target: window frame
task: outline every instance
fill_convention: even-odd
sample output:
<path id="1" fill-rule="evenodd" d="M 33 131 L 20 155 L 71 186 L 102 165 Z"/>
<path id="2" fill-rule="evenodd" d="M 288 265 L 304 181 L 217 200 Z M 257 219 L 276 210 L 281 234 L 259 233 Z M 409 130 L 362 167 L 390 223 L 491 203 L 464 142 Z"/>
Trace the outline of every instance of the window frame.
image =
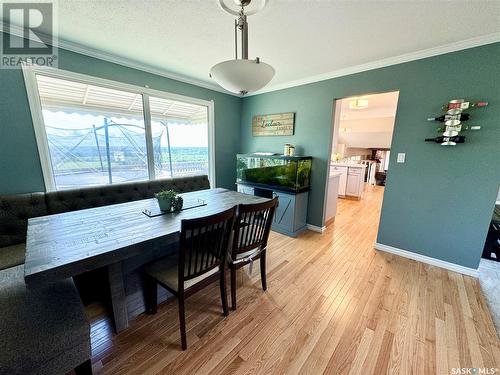
<path id="1" fill-rule="evenodd" d="M 37 145 L 46 192 L 57 191 L 56 187 L 43 115 L 36 76 L 38 74 L 49 77 L 69 80 L 137 94 L 142 96 L 146 143 L 148 162 L 148 180 L 155 180 L 153 145 L 151 135 L 151 115 L 148 101 L 151 96 L 169 100 L 174 100 L 207 107 L 208 123 L 208 175 L 211 187 L 216 187 L 215 164 L 215 110 L 214 101 L 195 98 L 150 88 L 146 84 L 144 87 L 60 69 L 23 64 L 22 69 Z"/>

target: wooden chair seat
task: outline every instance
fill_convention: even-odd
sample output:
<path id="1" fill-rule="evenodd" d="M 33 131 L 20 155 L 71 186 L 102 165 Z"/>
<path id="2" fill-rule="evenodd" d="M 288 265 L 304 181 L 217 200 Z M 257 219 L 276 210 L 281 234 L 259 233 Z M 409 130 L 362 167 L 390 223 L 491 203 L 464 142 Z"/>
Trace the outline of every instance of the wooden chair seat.
<path id="1" fill-rule="evenodd" d="M 165 285 L 170 289 L 178 292 L 179 288 L 178 287 L 179 277 L 178 273 L 179 267 L 179 258 L 176 254 L 175 256 L 166 257 L 146 267 L 145 272 L 150 276 L 157 280 L 161 284 Z M 219 272 L 219 267 L 216 267 L 203 274 L 192 279 L 186 280 L 184 283 L 184 288 L 188 289 L 211 276 Z"/>
<path id="2" fill-rule="evenodd" d="M 247 251 L 243 253 L 240 253 L 236 255 L 236 259 L 229 259 L 229 263 L 238 263 L 238 261 L 246 261 L 252 259 L 257 259 L 259 254 L 261 250 L 259 246 L 257 248 Z"/>

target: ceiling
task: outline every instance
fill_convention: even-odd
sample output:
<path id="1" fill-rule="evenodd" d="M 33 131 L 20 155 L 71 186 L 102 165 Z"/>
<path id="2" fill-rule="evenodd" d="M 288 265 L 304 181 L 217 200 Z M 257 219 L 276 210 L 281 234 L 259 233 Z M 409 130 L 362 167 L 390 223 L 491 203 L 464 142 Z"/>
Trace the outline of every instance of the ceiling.
<path id="1" fill-rule="evenodd" d="M 399 91 L 390 92 L 377 94 L 359 96 L 341 99 L 341 109 L 340 120 L 350 120 L 365 119 L 387 117 L 395 117 L 399 95 Z M 361 109 L 351 109 L 349 104 L 356 99 L 368 100 L 368 107 Z"/>
<path id="2" fill-rule="evenodd" d="M 299 83 L 314 76 L 321 76 L 360 65 L 443 46 L 453 45 L 455 49 L 464 48 L 459 42 L 475 38 L 471 43 L 478 44 L 500 40 L 500 1 L 423 1 L 419 0 L 395 1 L 362 0 L 354 1 L 322 0 L 318 1 L 269 0 L 267 7 L 259 13 L 249 17 L 249 58 L 258 57 L 275 67 L 276 74 L 269 87 L 271 89 Z M 222 11 L 214 0 L 66 0 L 58 2 L 57 16 L 60 39 L 156 69 L 210 85 L 214 84 L 207 75 L 212 65 L 234 57 L 233 16 Z"/>
<path id="3" fill-rule="evenodd" d="M 390 148 L 395 120 L 399 91 L 341 99 L 341 107 L 338 142 L 352 148 Z M 361 109 L 350 109 L 349 103 L 357 99 L 368 100 L 368 107 Z"/>

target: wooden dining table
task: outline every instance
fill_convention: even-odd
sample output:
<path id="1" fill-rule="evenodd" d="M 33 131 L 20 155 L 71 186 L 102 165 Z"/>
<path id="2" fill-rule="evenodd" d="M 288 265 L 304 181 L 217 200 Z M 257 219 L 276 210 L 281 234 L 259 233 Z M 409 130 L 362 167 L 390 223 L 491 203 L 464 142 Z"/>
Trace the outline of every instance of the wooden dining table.
<path id="1" fill-rule="evenodd" d="M 25 281 L 28 287 L 42 286 L 102 267 L 107 267 L 114 322 L 117 333 L 128 327 L 128 318 L 122 262 L 141 253 L 156 240 L 160 239 L 174 242 L 178 240 L 182 220 L 206 216 L 219 212 L 239 204 L 258 203 L 268 199 L 219 188 L 181 194 L 186 209 L 177 213 L 168 213 L 152 217 L 145 214 L 144 210 L 154 213 L 158 211 L 157 202 L 154 198 L 63 213 L 28 219 L 25 270 Z"/>

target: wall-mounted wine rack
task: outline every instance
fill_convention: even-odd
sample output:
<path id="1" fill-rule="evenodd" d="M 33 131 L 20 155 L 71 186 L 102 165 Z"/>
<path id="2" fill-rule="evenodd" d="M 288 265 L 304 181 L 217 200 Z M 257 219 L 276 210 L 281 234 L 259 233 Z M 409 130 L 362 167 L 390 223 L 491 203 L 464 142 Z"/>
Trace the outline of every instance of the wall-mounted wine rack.
<path id="1" fill-rule="evenodd" d="M 489 102 L 481 101 L 474 102 L 463 99 L 454 99 L 442 106 L 442 109 L 445 113 L 437 117 L 428 118 L 428 121 L 436 121 L 443 122 L 443 125 L 437 129 L 438 133 L 442 133 L 442 135 L 432 138 L 425 139 L 426 142 L 433 142 L 441 144 L 443 146 L 454 146 L 460 143 L 464 143 L 466 138 L 466 137 L 460 133 L 467 130 L 480 130 L 480 125 L 467 125 L 462 123 L 469 121 L 471 116 L 470 114 L 463 112 L 478 108 L 482 108 L 487 106 Z"/>

